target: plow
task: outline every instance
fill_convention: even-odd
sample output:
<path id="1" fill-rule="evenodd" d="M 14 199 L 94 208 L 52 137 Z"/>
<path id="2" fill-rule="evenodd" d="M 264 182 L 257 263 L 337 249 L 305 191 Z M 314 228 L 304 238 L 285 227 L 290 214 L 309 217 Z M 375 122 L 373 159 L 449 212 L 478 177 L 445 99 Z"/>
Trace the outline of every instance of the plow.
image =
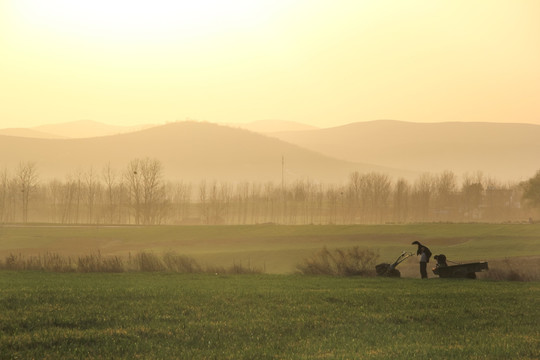
<path id="1" fill-rule="evenodd" d="M 387 263 L 383 263 L 376 265 L 376 272 L 378 276 L 391 277 L 401 277 L 401 273 L 396 267 L 405 260 L 413 255 L 413 253 L 404 251 L 392 264 Z"/>

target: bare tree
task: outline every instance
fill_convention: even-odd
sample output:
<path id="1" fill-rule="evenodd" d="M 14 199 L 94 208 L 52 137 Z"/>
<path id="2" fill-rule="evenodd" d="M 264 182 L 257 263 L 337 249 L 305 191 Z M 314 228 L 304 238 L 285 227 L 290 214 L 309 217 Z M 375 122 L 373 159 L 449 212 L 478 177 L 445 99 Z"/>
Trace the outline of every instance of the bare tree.
<path id="1" fill-rule="evenodd" d="M 166 200 L 164 190 L 163 174 L 162 165 L 160 161 L 156 159 L 148 159 L 148 158 L 141 161 L 141 170 L 143 190 L 143 220 L 145 224 L 155 224 L 160 223 L 164 209 Z"/>
<path id="2" fill-rule="evenodd" d="M 438 220 L 448 221 L 452 218 L 455 207 L 455 201 L 457 190 L 457 177 L 452 171 L 445 171 L 436 177 L 434 186 L 435 200 L 435 205 L 437 212 Z"/>
<path id="3" fill-rule="evenodd" d="M 413 186 L 411 198 L 412 202 L 412 206 L 414 210 L 414 214 L 417 220 L 422 221 L 430 221 L 430 214 L 432 198 L 433 186 L 433 176 L 428 173 L 424 173 L 416 180 Z"/>
<path id="4" fill-rule="evenodd" d="M 153 224 L 157 223 L 161 220 L 162 208 L 165 204 L 164 184 L 162 178 L 162 166 L 160 160 L 147 158 L 145 159 L 134 159 L 129 163 L 124 175 L 128 185 L 130 195 L 131 203 L 135 213 L 135 224 Z"/>
<path id="5" fill-rule="evenodd" d="M 251 188 L 250 195 L 249 195 L 251 203 L 251 223 L 256 223 L 259 221 L 260 211 L 260 205 L 261 193 L 262 189 L 261 184 L 256 183 L 252 183 Z"/>
<path id="6" fill-rule="evenodd" d="M 130 162 L 124 174 L 127 184 L 129 191 L 129 198 L 130 204 L 134 211 L 135 224 L 140 224 L 141 220 L 142 196 L 142 181 L 140 165 L 140 159 L 135 159 Z"/>
<path id="7" fill-rule="evenodd" d="M 62 192 L 63 184 L 57 179 L 52 179 L 47 185 L 47 189 L 49 210 L 50 218 L 52 222 L 58 222 L 62 220 L 60 215 L 62 202 Z"/>
<path id="8" fill-rule="evenodd" d="M 370 173 L 369 176 L 369 180 L 370 188 L 372 213 L 375 215 L 372 217 L 372 221 L 379 223 L 383 222 L 388 208 L 388 201 L 391 191 L 391 182 L 390 178 L 387 174 L 377 173 Z"/>
<path id="9" fill-rule="evenodd" d="M 364 177 L 357 171 L 354 172 L 349 175 L 349 183 L 347 189 L 345 193 L 348 206 L 348 210 L 346 214 L 348 221 L 354 222 L 358 215 L 363 216 L 365 209 L 365 198 L 362 198 L 362 192 Z"/>
<path id="10" fill-rule="evenodd" d="M 340 198 L 340 190 L 332 188 L 326 190 L 325 196 L 327 200 L 327 207 L 328 205 L 327 214 L 327 222 L 330 224 L 336 224 L 338 220 L 338 213 Z"/>
<path id="11" fill-rule="evenodd" d="M 236 185 L 236 195 L 238 206 L 238 224 L 246 224 L 247 222 L 249 203 L 249 192 L 250 184 L 247 182 L 242 182 Z"/>
<path id="12" fill-rule="evenodd" d="M 167 185 L 167 192 L 172 194 L 172 204 L 173 202 L 171 218 L 174 223 L 181 223 L 189 220 L 190 215 L 190 211 L 192 196 L 192 185 L 188 183 L 181 182 L 175 183 L 169 182 Z"/>
<path id="13" fill-rule="evenodd" d="M 199 183 L 199 204 L 200 216 L 202 223 L 207 224 L 209 224 L 210 220 L 208 201 L 207 186 L 206 181 L 204 180 Z"/>
<path id="14" fill-rule="evenodd" d="M 224 182 L 223 181 L 220 185 L 220 196 L 223 206 L 223 213 L 222 211 L 223 222 L 226 223 L 228 219 L 232 200 L 234 196 L 233 195 L 233 188 L 231 184 Z"/>
<path id="15" fill-rule="evenodd" d="M 410 191 L 410 185 L 405 179 L 401 178 L 397 182 L 395 186 L 394 195 L 394 221 L 401 222 L 405 222 L 408 218 L 409 203 Z"/>
<path id="16" fill-rule="evenodd" d="M 266 214 L 265 221 L 270 222 L 276 222 L 278 217 L 278 213 L 279 211 L 278 207 L 280 196 L 280 191 L 275 186 L 273 182 L 268 182 L 264 184 L 264 199 L 266 204 L 265 209 Z"/>
<path id="17" fill-rule="evenodd" d="M 349 204 L 351 219 L 352 222 L 359 221 L 362 223 L 371 222 L 381 222 L 388 208 L 388 200 L 391 190 L 391 182 L 388 175 L 374 172 L 365 174 L 354 172 L 349 176 L 349 185 L 347 191 L 347 197 Z"/>
<path id="18" fill-rule="evenodd" d="M 36 167 L 35 163 L 29 162 L 24 163 L 20 162 L 16 175 L 16 179 L 21 190 L 22 210 L 22 222 L 26 223 L 28 220 L 29 202 L 32 194 L 35 190 L 37 186 L 38 182 L 38 176 Z"/>
<path id="19" fill-rule="evenodd" d="M 3 169 L 0 173 L 0 223 L 4 223 L 7 218 L 8 204 L 9 177 L 7 169 Z"/>
<path id="20" fill-rule="evenodd" d="M 102 169 L 102 177 L 104 181 L 105 185 L 106 196 L 107 202 L 107 215 L 108 223 L 110 224 L 114 223 L 114 219 L 116 210 L 116 206 L 119 206 L 116 191 L 115 191 L 117 184 L 117 175 L 111 167 L 110 162 Z"/>
<path id="21" fill-rule="evenodd" d="M 231 190 L 230 186 L 226 183 L 218 183 L 217 181 L 213 181 L 209 186 L 208 191 L 209 191 L 208 202 L 205 204 L 207 208 L 206 216 L 207 218 L 207 223 L 212 224 L 222 224 L 226 222 L 228 212 L 231 198 Z"/>
<path id="22" fill-rule="evenodd" d="M 86 197 L 87 213 L 87 223 L 93 223 L 95 214 L 95 205 L 96 201 L 100 194 L 101 185 L 94 172 L 92 168 L 90 168 L 89 171 L 84 174 L 84 181 Z"/>
<path id="23" fill-rule="evenodd" d="M 484 195 L 485 213 L 486 218 L 490 221 L 499 221 L 518 220 L 522 219 L 520 209 L 527 212 L 527 207 L 522 205 L 519 201 L 523 199 L 523 187 L 518 184 L 502 184 L 490 178 L 486 183 Z M 527 215 L 531 216 L 532 214 Z"/>
<path id="24" fill-rule="evenodd" d="M 61 223 L 74 223 L 78 222 L 78 212 L 77 205 L 79 197 L 79 184 L 76 178 L 75 179 L 72 175 L 68 175 L 64 184 L 63 185 L 61 190 L 62 196 L 61 204 L 62 212 Z"/>
<path id="25" fill-rule="evenodd" d="M 482 215 L 480 211 L 480 207 L 482 203 L 484 195 L 483 174 L 479 172 L 473 175 L 465 174 L 464 179 L 462 185 L 462 192 L 461 190 L 465 212 L 465 217 L 469 219 L 469 220 L 474 219 L 475 220 L 480 219 Z"/>
<path id="26" fill-rule="evenodd" d="M 74 180 L 75 202 L 75 218 L 74 222 L 78 224 L 80 220 L 81 206 L 81 202 L 83 194 L 83 179 L 82 181 L 83 175 L 81 169 L 77 169 L 74 176 Z"/>

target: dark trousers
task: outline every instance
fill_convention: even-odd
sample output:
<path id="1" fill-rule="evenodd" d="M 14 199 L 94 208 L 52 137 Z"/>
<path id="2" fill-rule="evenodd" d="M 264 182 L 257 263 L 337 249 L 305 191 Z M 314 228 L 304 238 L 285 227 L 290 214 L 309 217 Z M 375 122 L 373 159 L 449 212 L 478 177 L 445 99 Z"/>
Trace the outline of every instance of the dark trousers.
<path id="1" fill-rule="evenodd" d="M 422 279 L 426 279 L 428 278 L 427 271 L 427 263 L 425 262 L 420 262 L 420 272 Z"/>

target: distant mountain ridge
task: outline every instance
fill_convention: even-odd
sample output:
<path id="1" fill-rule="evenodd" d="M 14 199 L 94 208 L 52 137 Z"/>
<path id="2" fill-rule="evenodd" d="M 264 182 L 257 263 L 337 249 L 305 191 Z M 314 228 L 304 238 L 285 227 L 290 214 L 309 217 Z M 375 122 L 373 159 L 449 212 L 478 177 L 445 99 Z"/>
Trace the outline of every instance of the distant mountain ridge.
<path id="1" fill-rule="evenodd" d="M 450 170 L 459 175 L 481 171 L 500 180 L 517 180 L 529 178 L 540 168 L 540 125 L 526 124 L 465 122 L 425 123 L 417 123 L 389 120 L 379 120 L 367 122 L 359 122 L 337 127 L 305 131 L 284 132 L 271 134 L 276 138 L 337 158 L 353 162 L 371 163 L 392 168 L 400 168 L 418 172 L 430 172 L 434 173 Z"/>
<path id="2" fill-rule="evenodd" d="M 439 173 L 449 169 L 459 176 L 479 171 L 500 181 L 516 181 L 528 179 L 540 168 L 540 125 L 499 123 L 417 123 L 389 120 L 362 122 L 321 129 L 298 124 L 271 120 L 251 123 L 256 125 L 245 130 L 235 125 L 226 126 L 199 122 L 180 122 L 138 130 L 134 127 L 118 127 L 87 121 L 39 127 L 45 130 L 66 126 L 85 125 L 95 130 L 86 130 L 86 138 L 64 138 L 30 129 L 0 129 L 0 167 L 15 168 L 20 161 L 35 161 L 45 176 L 62 177 L 75 171 L 92 167 L 97 170 L 107 163 L 121 171 L 132 158 L 153 157 L 162 160 L 167 177 L 190 180 L 208 179 L 241 181 L 242 180 L 281 181 L 281 157 L 285 156 L 285 176 L 290 180 L 309 178 L 320 181 L 343 182 L 352 171 L 378 171 L 397 177 L 415 178 L 422 172 Z M 293 126 L 293 131 L 271 132 L 262 131 Z M 262 134 L 254 132 L 256 127 L 263 125 L 259 129 Z M 102 135 L 113 132 L 117 135 Z"/>
<path id="3" fill-rule="evenodd" d="M 31 161 L 36 163 L 40 176 L 48 178 L 63 178 L 78 171 L 87 171 L 92 167 L 93 171 L 99 174 L 104 166 L 110 163 L 112 168 L 122 172 L 131 160 L 138 158 L 154 158 L 162 161 L 165 176 L 169 179 L 192 181 L 208 180 L 225 181 L 281 181 L 282 173 L 282 159 L 284 159 L 284 174 L 287 182 L 303 179 L 326 182 L 345 182 L 352 171 L 376 171 L 402 175 L 402 172 L 373 165 L 354 163 L 335 159 L 274 138 L 244 130 L 209 123 L 187 122 L 178 122 L 126 134 L 80 139 L 37 139 L 0 136 L 0 167 L 15 168 L 22 161 Z"/>
<path id="4" fill-rule="evenodd" d="M 80 120 L 64 123 L 43 125 L 32 128 L 34 130 L 54 135 L 58 137 L 69 138 L 84 138 L 106 136 L 136 131 L 141 130 L 155 126 L 150 124 L 146 125 L 120 126 L 110 125 L 91 120 Z"/>
<path id="5" fill-rule="evenodd" d="M 0 129 L 0 135 L 5 135 L 36 138 L 84 138 L 106 136 L 127 133 L 146 129 L 160 125 L 149 124 L 126 126 L 111 125 L 91 120 L 80 120 L 62 123 L 57 123 L 42 125 L 30 128 L 10 128 Z M 266 133 L 290 131 L 296 131 L 318 129 L 317 127 L 296 122 L 279 120 L 260 120 L 247 123 L 227 123 L 225 125 L 235 128 L 239 128 L 261 133 Z"/>
<path id="6" fill-rule="evenodd" d="M 229 126 L 240 128 L 256 132 L 263 133 L 268 133 L 288 131 L 301 131 L 318 129 L 317 127 L 297 122 L 280 120 L 261 120 L 247 123 L 225 124 Z"/>
<path id="7" fill-rule="evenodd" d="M 0 129 L 0 135 L 14 136 L 19 137 L 36 138 L 53 139 L 64 138 L 61 136 L 55 135 L 40 131 L 26 128 L 7 128 L 3 129 Z"/>

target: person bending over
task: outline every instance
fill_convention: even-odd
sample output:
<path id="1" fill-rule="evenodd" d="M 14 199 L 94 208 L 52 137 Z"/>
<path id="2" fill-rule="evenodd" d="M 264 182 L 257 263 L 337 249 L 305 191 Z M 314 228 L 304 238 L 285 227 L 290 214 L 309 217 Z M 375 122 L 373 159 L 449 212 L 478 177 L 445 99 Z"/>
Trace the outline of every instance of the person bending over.
<path id="1" fill-rule="evenodd" d="M 421 277 L 422 279 L 426 279 L 428 278 L 427 271 L 427 264 L 432 254 L 429 248 L 417 241 L 415 241 L 411 244 L 416 244 L 418 247 L 417 252 L 417 256 L 420 255 L 420 271 Z"/>

